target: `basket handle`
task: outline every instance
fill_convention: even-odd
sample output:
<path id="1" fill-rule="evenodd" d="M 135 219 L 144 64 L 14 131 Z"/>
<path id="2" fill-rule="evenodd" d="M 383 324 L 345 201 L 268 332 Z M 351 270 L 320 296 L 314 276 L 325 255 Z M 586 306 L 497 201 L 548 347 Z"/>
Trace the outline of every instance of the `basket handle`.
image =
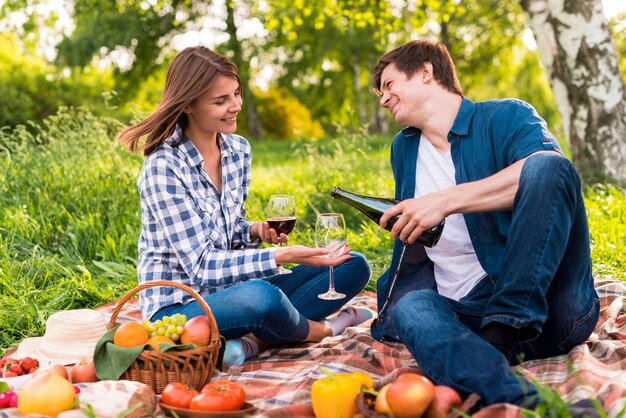
<path id="1" fill-rule="evenodd" d="M 120 299 L 112 314 L 109 322 L 107 325 L 107 329 L 112 329 L 115 325 L 117 317 L 125 303 L 133 297 L 137 293 L 147 288 L 162 286 L 169 286 L 178 288 L 187 292 L 198 302 L 210 321 L 210 330 L 211 332 L 210 343 L 212 343 L 220 340 L 218 327 L 214 317 L 206 301 L 192 288 L 184 284 L 168 280 L 160 280 L 141 284 L 134 288 Z"/>

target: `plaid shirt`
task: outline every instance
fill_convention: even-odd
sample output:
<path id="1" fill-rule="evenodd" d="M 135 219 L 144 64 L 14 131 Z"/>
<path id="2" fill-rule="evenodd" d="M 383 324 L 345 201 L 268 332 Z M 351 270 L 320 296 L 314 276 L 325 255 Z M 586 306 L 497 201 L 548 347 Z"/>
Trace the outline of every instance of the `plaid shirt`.
<path id="1" fill-rule="evenodd" d="M 274 256 L 275 248 L 259 249 L 260 240 L 252 242 L 250 238 L 250 223 L 245 220 L 246 213 L 244 204 L 247 198 L 250 184 L 251 149 L 247 141 L 239 135 L 221 135 L 220 143 L 222 164 L 222 192 L 220 196 L 203 167 L 204 161 L 198 150 L 177 125 L 175 133 L 145 159 L 138 181 L 142 214 L 142 229 L 139 241 L 138 277 L 141 284 L 159 280 L 171 280 L 188 285 L 204 296 L 246 280 L 262 278 L 277 274 L 278 270 Z M 142 316 L 149 319 L 160 308 L 178 303 L 187 303 L 194 300 L 188 293 L 173 287 L 159 286 L 143 290 L 140 295 Z"/>

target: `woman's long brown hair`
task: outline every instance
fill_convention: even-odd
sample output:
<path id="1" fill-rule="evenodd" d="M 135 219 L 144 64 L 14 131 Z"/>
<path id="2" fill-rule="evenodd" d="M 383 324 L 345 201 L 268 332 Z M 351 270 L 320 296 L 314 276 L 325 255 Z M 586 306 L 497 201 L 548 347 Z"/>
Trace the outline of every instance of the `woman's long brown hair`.
<path id="1" fill-rule="evenodd" d="M 121 131 L 117 136 L 117 140 L 126 146 L 129 151 L 134 152 L 143 150 L 145 156 L 151 154 L 159 145 L 173 134 L 176 124 L 185 125 L 187 115 L 182 111 L 198 97 L 209 89 L 219 76 L 225 76 L 237 79 L 241 88 L 241 83 L 238 75 L 236 66 L 223 56 L 205 47 L 199 46 L 187 48 L 178 53 L 171 63 L 166 78 L 163 96 L 155 111 L 144 120 Z M 143 137 L 146 137 L 145 142 L 140 142 Z"/>

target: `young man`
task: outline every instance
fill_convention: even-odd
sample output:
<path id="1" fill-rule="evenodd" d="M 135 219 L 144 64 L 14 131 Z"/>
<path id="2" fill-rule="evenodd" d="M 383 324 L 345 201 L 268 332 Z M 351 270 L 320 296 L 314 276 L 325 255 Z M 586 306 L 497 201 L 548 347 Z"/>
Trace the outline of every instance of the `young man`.
<path id="1" fill-rule="evenodd" d="M 379 315 L 371 328 L 376 339 L 401 340 L 412 353 L 424 373 L 436 383 L 451 386 L 464 395 L 477 391 L 486 405 L 502 402 L 533 407 L 538 401 L 534 387 L 512 371 L 508 364 L 567 353 L 575 346 L 584 342 L 593 330 L 599 316 L 599 301 L 593 285 L 588 227 L 579 177 L 570 161 L 563 157 L 557 141 L 532 106 L 519 100 L 507 99 L 474 103 L 463 96 L 450 55 L 443 45 L 426 39 L 410 42 L 381 56 L 374 70 L 374 90 L 381 96 L 380 104 L 389 110 L 398 124 L 406 127 L 394 137 L 390 156 L 396 185 L 395 197 L 403 202 L 389 209 L 380 221 L 382 227 L 394 216 L 401 215 L 390 233 L 396 239 L 390 269 L 377 281 Z M 425 248 L 415 241 L 423 231 L 437 225 L 445 217 L 446 223 L 440 242 L 433 248 Z M 407 251 L 396 279 L 392 280 L 405 242 Z"/>

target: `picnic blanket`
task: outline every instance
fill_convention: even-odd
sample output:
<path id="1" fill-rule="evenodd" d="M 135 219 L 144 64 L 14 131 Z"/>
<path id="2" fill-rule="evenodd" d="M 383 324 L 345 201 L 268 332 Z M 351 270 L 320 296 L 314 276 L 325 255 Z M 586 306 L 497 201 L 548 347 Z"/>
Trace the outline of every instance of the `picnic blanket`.
<path id="1" fill-rule="evenodd" d="M 226 366 L 222 372 L 216 372 L 212 380 L 222 379 L 231 380 L 245 386 L 249 401 L 256 407 L 254 417 L 312 417 L 313 413 L 310 401 L 310 387 L 314 381 L 324 377 L 320 367 L 325 366 L 335 373 L 363 371 L 378 381 L 405 368 L 414 368 L 418 367 L 408 350 L 400 343 L 383 344 L 373 339 L 369 334 L 369 321 L 359 326 L 349 328 L 340 336 L 326 338 L 320 342 L 273 348 L 248 361 L 242 366 Z M 595 398 L 600 402 L 609 417 L 617 417 L 626 406 L 626 311 L 623 306 L 626 301 L 626 283 L 611 281 L 597 281 L 596 286 L 601 302 L 601 315 L 595 331 L 585 343 L 574 348 L 569 354 L 541 360 L 528 361 L 517 366 L 520 371 L 556 390 L 565 399 L 571 402 L 586 398 Z M 521 417 L 521 409 L 514 405 L 497 403 L 474 413 L 473 418 L 512 418 Z M 137 298 L 124 304 L 118 315 L 118 322 L 139 320 L 141 317 Z M 350 304 L 368 307 L 376 311 L 375 293 L 365 292 L 356 297 Z M 108 321 L 115 307 L 115 302 L 96 308 L 103 312 Z M 0 410 L 0 417 L 19 416 L 7 414 Z"/>
<path id="2" fill-rule="evenodd" d="M 362 371 L 369 374 L 377 381 L 399 369 L 418 366 L 408 350 L 400 343 L 383 344 L 373 339 L 369 334 L 369 321 L 359 326 L 349 328 L 340 336 L 326 338 L 320 342 L 273 348 L 248 361 L 242 366 L 226 366 L 222 372 L 217 372 L 213 379 L 227 379 L 242 384 L 246 389 L 249 401 L 256 406 L 255 416 L 274 417 L 300 417 L 313 416 L 310 400 L 310 387 L 314 381 L 324 377 L 320 367 L 325 366 L 335 373 Z M 626 283 L 602 280 L 595 283 L 601 302 L 601 315 L 595 331 L 586 342 L 574 348 L 569 354 L 541 360 L 526 361 L 517 367 L 539 382 L 550 386 L 569 402 L 589 397 L 599 400 L 609 417 L 616 417 L 626 405 L 626 311 L 623 306 L 626 301 Z M 511 404 L 497 404 L 479 411 L 473 417 L 521 417 L 521 409 Z M 125 304 L 117 320 L 136 320 L 141 317 L 136 299 Z M 376 312 L 376 301 L 374 292 L 365 292 L 356 297 L 350 304 L 368 307 Z M 110 304 L 100 308 L 107 317 L 113 311 L 114 305 Z"/>

